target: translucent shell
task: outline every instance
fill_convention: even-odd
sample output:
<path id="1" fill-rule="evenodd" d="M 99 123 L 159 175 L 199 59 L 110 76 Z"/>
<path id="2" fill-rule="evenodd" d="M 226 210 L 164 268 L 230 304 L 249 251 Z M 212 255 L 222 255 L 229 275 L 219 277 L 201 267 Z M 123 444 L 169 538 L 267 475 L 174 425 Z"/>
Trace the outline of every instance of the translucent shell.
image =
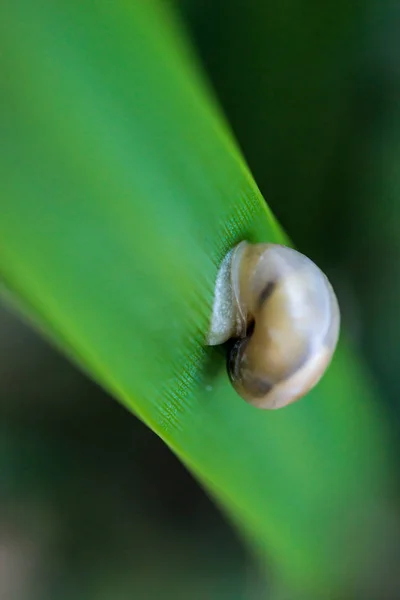
<path id="1" fill-rule="evenodd" d="M 224 259 L 217 277 L 211 325 L 207 340 L 208 345 L 222 344 L 231 338 L 236 338 L 228 356 L 228 370 L 233 386 L 239 395 L 254 406 L 265 409 L 275 409 L 280 408 L 302 397 L 316 385 L 329 365 L 338 340 L 340 324 L 340 313 L 337 299 L 327 278 L 312 261 L 300 253 L 288 247 L 272 244 L 251 244 L 242 241 Z"/>

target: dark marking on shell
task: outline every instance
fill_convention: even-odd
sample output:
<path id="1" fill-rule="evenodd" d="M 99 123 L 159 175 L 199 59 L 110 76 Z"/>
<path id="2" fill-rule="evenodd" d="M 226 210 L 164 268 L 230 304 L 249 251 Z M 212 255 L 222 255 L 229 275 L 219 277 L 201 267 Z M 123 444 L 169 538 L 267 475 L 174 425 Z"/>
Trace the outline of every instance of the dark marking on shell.
<path id="1" fill-rule="evenodd" d="M 260 309 L 265 302 L 269 297 L 270 297 L 274 290 L 276 286 L 277 281 L 269 281 L 260 293 L 258 301 L 258 306 Z"/>
<path id="2" fill-rule="evenodd" d="M 234 386 L 237 382 L 250 393 L 253 397 L 257 398 L 262 397 L 269 393 L 274 386 L 275 385 L 265 378 L 255 377 L 249 374 L 248 369 L 243 365 L 242 358 L 247 346 L 251 339 L 249 336 L 235 341 L 230 350 L 228 355 L 227 368 L 230 379 Z"/>
<path id="3" fill-rule="evenodd" d="M 244 386 L 249 393 L 255 398 L 260 398 L 265 396 L 274 388 L 274 384 L 264 378 L 252 377 L 253 376 L 246 378 L 246 381 L 244 382 Z"/>
<path id="4" fill-rule="evenodd" d="M 240 367 L 241 357 L 248 343 L 250 338 L 243 338 L 235 341 L 230 350 L 228 354 L 227 368 L 229 376 L 232 382 L 240 381 Z"/>

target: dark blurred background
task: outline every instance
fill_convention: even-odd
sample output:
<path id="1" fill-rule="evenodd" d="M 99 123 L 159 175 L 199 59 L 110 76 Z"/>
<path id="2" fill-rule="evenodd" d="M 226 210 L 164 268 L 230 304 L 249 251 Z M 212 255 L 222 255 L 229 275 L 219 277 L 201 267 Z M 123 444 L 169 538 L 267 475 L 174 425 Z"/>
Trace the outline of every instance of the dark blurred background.
<path id="1" fill-rule="evenodd" d="M 241 1 L 237 0 L 182 0 L 176 3 L 185 21 L 213 87 L 263 194 L 295 244 L 325 269 L 336 287 L 349 337 L 369 365 L 393 427 L 394 449 L 399 428 L 400 288 L 400 4 L 396 1 L 371 2 L 336 0 Z M 156 436 L 72 366 L 5 306 L 0 311 L 0 600 L 106 600 L 170 598 L 252 600 L 269 596 L 265 582 L 234 531 L 192 478 Z M 368 588 L 361 597 L 379 598 L 379 590 Z M 389 584 L 385 597 L 398 597 Z"/>

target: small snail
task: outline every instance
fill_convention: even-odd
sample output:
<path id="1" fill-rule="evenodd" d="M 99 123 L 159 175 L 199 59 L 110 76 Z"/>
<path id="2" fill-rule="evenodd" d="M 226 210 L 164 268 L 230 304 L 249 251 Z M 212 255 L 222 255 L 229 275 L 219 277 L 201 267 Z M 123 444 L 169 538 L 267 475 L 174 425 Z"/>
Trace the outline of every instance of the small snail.
<path id="1" fill-rule="evenodd" d="M 254 406 L 264 409 L 275 409 L 280 408 L 302 397 L 316 385 L 329 365 L 337 343 L 340 324 L 339 306 L 333 290 L 326 276 L 310 259 L 289 247 L 273 244 L 253 244 L 243 241 L 230 251 L 221 264 L 217 277 L 212 318 L 207 340 L 208 346 L 221 344 L 232 338 L 237 338 L 230 351 L 228 359 L 228 370 L 233 386 L 239 395 Z"/>

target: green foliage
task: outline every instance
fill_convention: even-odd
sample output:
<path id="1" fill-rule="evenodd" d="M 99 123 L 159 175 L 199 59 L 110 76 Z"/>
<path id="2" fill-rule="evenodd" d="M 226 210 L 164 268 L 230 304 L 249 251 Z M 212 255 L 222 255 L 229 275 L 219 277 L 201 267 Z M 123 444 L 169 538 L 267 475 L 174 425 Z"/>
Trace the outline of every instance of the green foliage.
<path id="1" fill-rule="evenodd" d="M 305 400 L 276 413 L 258 411 L 240 400 L 229 386 L 223 351 L 204 347 L 217 268 L 226 251 L 241 239 L 287 242 L 266 206 L 200 72 L 180 28 L 160 3 L 75 1 L 63 2 L 13 0 L 0 6 L 2 95 L 0 99 L 2 140 L 0 163 L 1 216 L 0 223 L 0 270 L 4 283 L 54 341 L 158 434 L 201 481 L 260 554 L 293 587 L 319 595 L 322 589 L 340 588 L 349 572 L 362 565 L 370 513 L 379 501 L 387 474 L 382 423 L 373 386 L 344 339 L 325 379 Z"/>

